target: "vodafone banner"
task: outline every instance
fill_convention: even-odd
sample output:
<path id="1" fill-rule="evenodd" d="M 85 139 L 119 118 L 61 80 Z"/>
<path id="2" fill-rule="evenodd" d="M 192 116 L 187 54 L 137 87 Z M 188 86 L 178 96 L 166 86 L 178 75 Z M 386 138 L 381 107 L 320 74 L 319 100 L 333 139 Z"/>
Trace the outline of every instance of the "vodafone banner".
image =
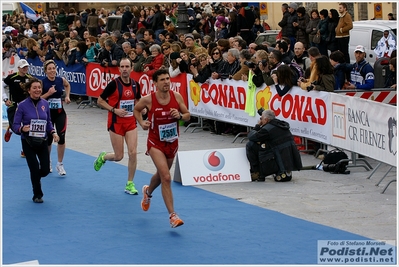
<path id="1" fill-rule="evenodd" d="M 181 185 L 191 185 L 214 184 L 228 183 L 247 182 L 251 182 L 250 169 L 246 154 L 245 148 L 233 148 L 231 149 L 199 150 L 200 151 L 186 151 L 178 152 L 175 170 L 174 181 L 183 183 Z"/>
<path id="2" fill-rule="evenodd" d="M 277 93 L 274 85 L 270 86 L 257 87 L 253 102 L 256 110 L 262 107 L 265 109 L 270 109 L 274 111 L 277 117 L 290 123 L 292 134 L 305 137 L 325 143 L 329 144 L 331 133 L 331 115 L 327 111 L 331 109 L 330 93 L 315 91 L 308 92 L 296 86 L 295 86 L 285 95 L 281 98 Z M 190 84 L 189 100 L 189 111 L 193 115 L 246 126 L 253 126 L 259 121 L 259 115 L 251 116 L 244 111 L 245 107 L 247 92 L 247 83 L 242 81 L 223 80 L 223 81 L 210 79 L 209 83 L 199 84 L 190 79 L 189 86 Z"/>
<path id="3" fill-rule="evenodd" d="M 97 63 L 89 63 L 86 67 L 86 81 L 87 95 L 89 96 L 98 98 L 101 94 L 110 81 L 118 77 L 120 73 L 117 67 L 103 67 Z M 156 90 L 151 78 L 146 73 L 142 72 L 132 72 L 130 77 L 140 84 L 141 91 L 141 95 L 144 96 Z M 182 95 L 185 102 L 188 107 L 187 94 L 187 77 L 186 73 L 183 73 L 171 79 L 171 90 L 178 92 Z"/>
<path id="4" fill-rule="evenodd" d="M 349 97 L 338 94 L 331 94 L 331 113 L 333 117 L 331 146 L 335 146 L 367 156 L 378 160 L 393 166 L 397 166 L 397 112 L 396 107 L 386 104 L 354 97 Z"/>

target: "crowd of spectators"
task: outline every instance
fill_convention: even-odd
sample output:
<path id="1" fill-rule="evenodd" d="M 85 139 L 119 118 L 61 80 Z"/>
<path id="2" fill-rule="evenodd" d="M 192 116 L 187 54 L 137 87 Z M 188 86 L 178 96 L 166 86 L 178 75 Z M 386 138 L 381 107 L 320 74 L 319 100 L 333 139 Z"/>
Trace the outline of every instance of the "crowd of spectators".
<path id="1" fill-rule="evenodd" d="M 254 42 L 257 35 L 266 30 L 261 23 L 259 9 L 244 3 L 191 3 L 188 7 L 189 23 L 189 33 L 179 35 L 176 28 L 178 15 L 177 3 L 150 6 L 123 6 L 112 12 L 102 9 L 88 8 L 79 12 L 74 9 L 45 12 L 40 12 L 40 19 L 34 22 L 26 18 L 23 14 L 3 15 L 3 59 L 9 57 L 15 53 L 21 58 L 32 58 L 39 57 L 41 61 L 52 59 L 63 60 L 66 66 L 96 62 L 104 66 L 117 66 L 121 58 L 130 58 L 136 72 L 146 71 L 149 75 L 159 68 L 168 68 L 172 78 L 182 73 L 191 73 L 195 82 L 203 83 L 210 79 L 228 79 L 248 81 L 249 71 L 253 73 L 252 81 L 258 86 L 264 83 L 278 86 L 280 95 L 285 95 L 294 84 L 305 90 L 333 91 L 348 88 L 348 83 L 357 88 L 372 89 L 373 67 L 368 66 L 366 76 L 361 79 L 362 73 L 354 73 L 354 69 L 361 60 L 361 47 L 355 51 L 348 51 L 349 31 L 352 27 L 352 20 L 345 3 L 339 3 L 338 9 L 311 10 L 308 14 L 304 8 L 295 3 L 282 4 L 282 18 L 278 25 L 282 28 L 275 45 L 265 42 L 259 45 Z M 122 15 L 122 28 L 109 33 L 106 27 L 108 16 Z M 359 54 L 359 61 L 352 66 L 349 62 L 349 52 Z M 315 43 L 313 38 L 318 33 L 321 37 L 320 43 Z M 216 133 L 231 132 L 231 129 L 218 129 Z M 394 51 L 390 51 L 391 58 L 396 58 L 396 43 Z M 390 80 L 389 87 L 396 86 L 396 81 Z M 390 68 L 396 72 L 396 63 Z M 278 71 L 283 64 L 287 66 Z"/>

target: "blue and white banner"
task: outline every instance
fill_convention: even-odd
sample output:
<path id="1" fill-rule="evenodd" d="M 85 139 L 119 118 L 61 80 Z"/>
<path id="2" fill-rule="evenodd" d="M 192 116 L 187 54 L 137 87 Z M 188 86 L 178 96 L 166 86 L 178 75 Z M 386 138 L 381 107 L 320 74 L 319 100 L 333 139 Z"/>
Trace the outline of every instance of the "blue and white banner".
<path id="1" fill-rule="evenodd" d="M 40 15 L 37 14 L 32 8 L 25 4 L 21 2 L 20 1 L 20 5 L 23 12 L 28 19 L 30 19 L 35 22 L 39 19 L 40 19 Z"/>
<path id="2" fill-rule="evenodd" d="M 82 95 L 86 95 L 86 70 L 84 65 L 79 63 L 75 64 L 71 66 L 66 66 L 62 60 L 54 60 L 56 64 L 57 74 L 58 77 L 63 77 L 70 83 L 71 89 L 71 94 Z M 29 64 L 29 74 L 39 79 L 42 79 L 46 77 L 43 67 L 43 63 L 37 56 L 34 60 L 29 58 L 27 60 Z"/>

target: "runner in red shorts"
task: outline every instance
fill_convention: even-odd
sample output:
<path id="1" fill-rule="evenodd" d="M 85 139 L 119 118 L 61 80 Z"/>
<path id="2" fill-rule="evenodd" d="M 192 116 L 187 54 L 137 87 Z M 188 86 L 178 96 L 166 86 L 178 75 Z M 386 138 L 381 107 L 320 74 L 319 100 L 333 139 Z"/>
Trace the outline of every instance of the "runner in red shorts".
<path id="1" fill-rule="evenodd" d="M 152 79 L 157 90 L 141 99 L 139 103 L 135 106 L 134 113 L 137 120 L 144 130 L 149 130 L 147 145 L 147 152 L 151 157 L 156 167 L 157 171 L 152 177 L 149 185 L 144 185 L 142 190 L 143 194 L 143 198 L 141 204 L 143 211 L 149 210 L 152 193 L 160 184 L 164 202 L 169 213 L 170 225 L 174 228 L 184 224 L 175 212 L 173 204 L 173 196 L 171 188 L 171 178 L 170 169 L 178 149 L 179 126 L 178 121 L 182 119 L 186 121 L 190 120 L 190 114 L 180 93 L 171 91 L 170 88 L 170 76 L 167 69 L 159 69 L 153 75 Z M 148 109 L 148 120 L 144 121 L 141 114 L 142 110 L 147 107 Z"/>
<path id="2" fill-rule="evenodd" d="M 108 110 L 108 120 L 107 127 L 114 152 L 107 153 L 102 151 L 94 163 L 94 170 L 99 171 L 106 161 L 119 161 L 123 159 L 124 153 L 124 141 L 126 142 L 129 157 L 128 166 L 128 180 L 125 189 L 125 193 L 133 195 L 137 195 L 138 193 L 133 182 L 137 164 L 137 142 L 138 138 L 137 131 L 137 124 L 134 116 L 133 111 L 135 105 L 141 97 L 139 84 L 130 78 L 130 74 L 133 69 L 133 64 L 129 59 L 125 58 L 120 61 L 119 66 L 120 76 L 108 84 L 98 99 L 97 103 L 102 107 Z"/>

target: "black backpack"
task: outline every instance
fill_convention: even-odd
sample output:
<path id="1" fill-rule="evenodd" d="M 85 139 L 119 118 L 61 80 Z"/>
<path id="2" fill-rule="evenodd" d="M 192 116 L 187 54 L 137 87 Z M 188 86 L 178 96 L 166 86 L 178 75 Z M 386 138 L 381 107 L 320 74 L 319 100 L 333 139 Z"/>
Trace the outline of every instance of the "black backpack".
<path id="1" fill-rule="evenodd" d="M 340 160 L 348 159 L 348 157 L 345 152 L 339 149 L 335 149 L 333 150 L 328 152 L 325 156 L 321 163 L 324 171 L 336 174 L 348 174 L 351 172 L 347 170 L 348 161 L 342 161 Z"/>

